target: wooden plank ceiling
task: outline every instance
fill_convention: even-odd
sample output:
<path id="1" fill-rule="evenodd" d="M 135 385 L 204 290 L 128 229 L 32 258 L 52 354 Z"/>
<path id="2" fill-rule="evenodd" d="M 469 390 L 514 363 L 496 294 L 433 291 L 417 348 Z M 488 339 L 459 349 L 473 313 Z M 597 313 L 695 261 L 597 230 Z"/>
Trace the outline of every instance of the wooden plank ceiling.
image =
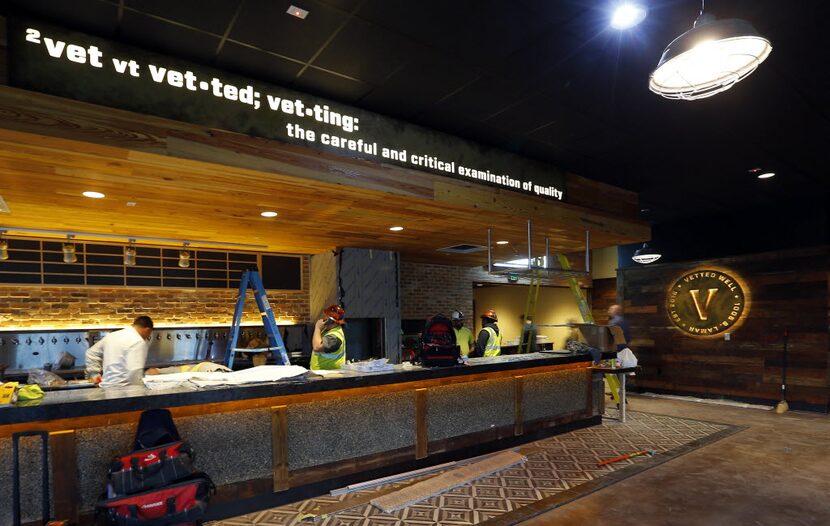
<path id="1" fill-rule="evenodd" d="M 494 240 L 509 240 L 510 245 L 496 247 L 497 260 L 510 259 L 526 255 L 526 219 L 534 220 L 534 254 L 542 254 L 545 234 L 556 251 L 572 252 L 584 249 L 585 228 L 591 229 L 593 247 L 635 242 L 649 239 L 649 226 L 631 219 L 397 167 L 339 158 L 284 144 L 8 88 L 0 86 L 0 192 L 11 211 L 0 215 L 0 226 L 125 235 L 184 239 L 198 247 L 200 241 L 261 245 L 274 252 L 311 254 L 346 246 L 396 250 L 409 260 L 464 265 L 486 264 L 486 253 L 448 256 L 435 250 L 460 243 L 486 244 L 486 227 L 493 227 Z M 80 193 L 89 189 L 107 194 L 105 199 L 83 198 Z M 259 215 L 262 210 L 277 210 L 279 216 L 270 220 Z M 400 233 L 387 230 L 393 224 L 405 227 Z"/>

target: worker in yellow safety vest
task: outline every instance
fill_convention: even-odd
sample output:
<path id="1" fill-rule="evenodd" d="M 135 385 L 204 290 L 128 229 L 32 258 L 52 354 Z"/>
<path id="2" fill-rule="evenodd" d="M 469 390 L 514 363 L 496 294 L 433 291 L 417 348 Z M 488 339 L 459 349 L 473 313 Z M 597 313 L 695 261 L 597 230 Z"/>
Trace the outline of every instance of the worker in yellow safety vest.
<path id="1" fill-rule="evenodd" d="M 481 315 L 482 325 L 482 329 L 479 333 L 475 344 L 476 346 L 477 355 L 488 357 L 493 357 L 501 355 L 501 348 L 502 336 L 497 324 L 498 318 L 494 310 L 488 309 Z"/>
<path id="2" fill-rule="evenodd" d="M 310 370 L 324 370 L 339 369 L 346 363 L 346 342 L 343 328 L 345 312 L 341 306 L 335 304 L 330 306 L 323 311 L 323 318 L 316 321 L 312 342 L 312 352 L 310 364 Z"/>
<path id="3" fill-rule="evenodd" d="M 456 336 L 456 342 L 460 349 L 461 356 L 465 357 L 469 356 L 471 349 L 474 349 L 475 342 L 471 330 L 464 326 L 464 316 L 462 312 L 454 309 L 451 314 L 451 320 Z"/>

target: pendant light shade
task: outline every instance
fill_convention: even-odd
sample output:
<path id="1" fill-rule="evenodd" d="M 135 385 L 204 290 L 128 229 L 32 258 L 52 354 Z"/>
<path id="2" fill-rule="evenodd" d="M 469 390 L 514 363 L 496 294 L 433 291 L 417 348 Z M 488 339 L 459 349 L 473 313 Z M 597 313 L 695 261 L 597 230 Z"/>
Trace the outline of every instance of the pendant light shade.
<path id="1" fill-rule="evenodd" d="M 136 266 L 136 260 L 137 252 L 136 247 L 132 244 L 136 241 L 133 239 L 129 239 L 129 245 L 125 247 L 124 252 L 123 262 L 125 266 Z"/>
<path id="2" fill-rule="evenodd" d="M 70 235 L 71 236 L 67 236 L 67 242 L 63 244 L 62 248 L 63 254 L 63 259 L 64 263 L 75 263 L 78 261 L 76 251 L 76 244 L 71 240 L 75 237 Z"/>
<path id="3" fill-rule="evenodd" d="M 183 243 L 183 249 L 179 251 L 179 257 L 178 266 L 181 268 L 189 268 L 191 263 L 191 255 L 187 248 L 189 245 L 189 243 Z"/>
<path id="4" fill-rule="evenodd" d="M 656 68 L 650 76 L 649 86 L 650 90 L 666 98 L 673 99 L 694 100 L 709 97 L 726 90 L 752 73 L 769 55 L 772 49 L 771 42 L 757 33 L 753 26 L 744 20 L 736 19 L 717 20 L 711 15 L 701 14 L 692 29 L 681 35 L 667 46 Z"/>
<path id="5" fill-rule="evenodd" d="M 632 260 L 638 263 L 643 264 L 647 264 L 655 262 L 661 258 L 662 254 L 657 250 L 648 246 L 645 242 L 640 249 L 637 249 L 632 257 Z"/>

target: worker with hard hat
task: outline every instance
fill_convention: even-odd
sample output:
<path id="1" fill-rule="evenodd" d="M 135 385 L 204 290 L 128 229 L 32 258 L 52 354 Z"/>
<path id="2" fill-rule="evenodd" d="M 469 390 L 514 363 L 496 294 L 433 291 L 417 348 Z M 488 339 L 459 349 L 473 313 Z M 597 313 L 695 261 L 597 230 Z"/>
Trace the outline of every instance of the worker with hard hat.
<path id="1" fill-rule="evenodd" d="M 502 336 L 497 324 L 498 318 L 494 310 L 488 309 L 480 316 L 482 321 L 482 329 L 479 333 L 475 343 L 477 354 L 486 357 L 493 357 L 501 355 L 501 348 Z"/>
<path id="2" fill-rule="evenodd" d="M 339 369 L 346 363 L 346 342 L 343 327 L 345 323 L 345 310 L 339 305 L 334 304 L 323 310 L 323 317 L 316 322 L 312 340 L 312 352 L 310 364 L 310 370 L 324 370 Z"/>
<path id="3" fill-rule="evenodd" d="M 461 356 L 465 357 L 469 356 L 471 349 L 474 349 L 475 342 L 471 330 L 464 326 L 464 316 L 462 312 L 454 309 L 451 314 L 451 321 L 455 332 L 457 345 L 459 346 Z"/>

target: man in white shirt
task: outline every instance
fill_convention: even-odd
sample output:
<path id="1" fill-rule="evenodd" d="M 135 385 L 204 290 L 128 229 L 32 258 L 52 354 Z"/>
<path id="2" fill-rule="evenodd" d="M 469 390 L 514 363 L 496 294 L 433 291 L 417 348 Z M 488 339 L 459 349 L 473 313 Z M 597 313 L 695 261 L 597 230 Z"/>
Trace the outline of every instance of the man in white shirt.
<path id="1" fill-rule="evenodd" d="M 92 379 L 101 376 L 100 387 L 105 388 L 141 384 L 149 346 L 149 339 L 153 330 L 153 322 L 149 316 L 138 316 L 131 326 L 109 334 L 91 347 L 86 352 L 86 377 Z"/>

